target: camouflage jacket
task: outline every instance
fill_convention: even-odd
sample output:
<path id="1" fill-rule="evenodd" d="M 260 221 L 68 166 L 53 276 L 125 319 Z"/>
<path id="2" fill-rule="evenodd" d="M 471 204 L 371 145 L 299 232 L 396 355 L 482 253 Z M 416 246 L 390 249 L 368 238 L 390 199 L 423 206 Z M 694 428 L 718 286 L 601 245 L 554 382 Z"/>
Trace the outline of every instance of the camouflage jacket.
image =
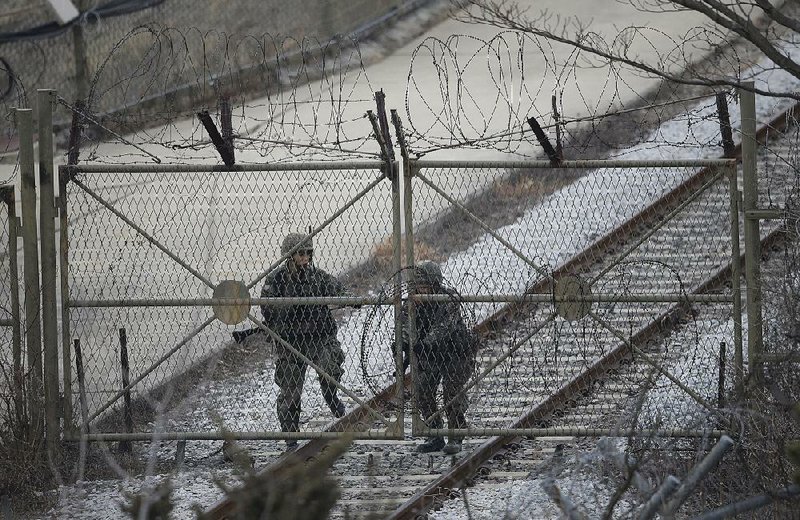
<path id="1" fill-rule="evenodd" d="M 457 293 L 453 289 L 443 288 L 434 294 L 443 294 L 451 296 L 452 300 L 444 302 L 420 302 L 416 304 L 416 324 L 417 341 L 415 345 L 415 352 L 420 355 L 431 354 L 446 355 L 451 354 L 462 355 L 473 350 L 475 343 L 473 334 L 466 325 L 463 319 Z M 404 331 L 404 343 L 409 341 L 408 331 Z"/>
<path id="2" fill-rule="evenodd" d="M 328 305 L 304 305 L 278 306 L 262 305 L 261 309 L 265 324 L 289 342 L 299 339 L 308 341 L 337 334 L 337 327 Z M 267 278 L 261 292 L 261 297 L 324 297 L 349 295 L 342 284 L 333 276 L 321 269 L 310 266 L 304 270 L 292 272 L 287 263 L 271 273 Z"/>

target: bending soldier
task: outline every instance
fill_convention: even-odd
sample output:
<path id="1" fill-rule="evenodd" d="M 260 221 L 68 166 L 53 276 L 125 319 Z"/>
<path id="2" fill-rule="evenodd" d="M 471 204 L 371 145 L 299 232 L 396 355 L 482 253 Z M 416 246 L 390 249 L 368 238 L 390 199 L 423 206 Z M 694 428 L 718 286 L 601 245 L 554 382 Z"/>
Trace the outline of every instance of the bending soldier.
<path id="1" fill-rule="evenodd" d="M 467 428 L 465 414 L 468 404 L 467 395 L 458 393 L 464 388 L 474 368 L 476 351 L 474 336 L 464 323 L 455 290 L 444 286 L 441 270 L 435 262 L 422 261 L 415 268 L 415 293 L 420 294 L 442 294 L 451 296 L 451 300 L 443 302 L 417 302 L 415 324 L 417 340 L 413 347 L 417 362 L 414 378 L 414 391 L 419 412 L 424 421 L 437 413 L 436 395 L 438 387 L 441 382 L 448 425 L 451 429 Z M 462 438 L 450 438 L 446 446 L 443 437 L 430 437 L 416 449 L 419 453 L 442 450 L 449 455 L 461 451 Z M 443 427 L 442 415 L 438 414 L 426 423 L 429 428 L 438 429 Z M 404 366 L 408 365 L 408 344 L 404 344 Z"/>
<path id="2" fill-rule="evenodd" d="M 265 325 L 317 365 L 338 382 L 342 379 L 345 356 L 337 337 L 337 326 L 328 305 L 269 306 L 264 304 L 261 308 Z M 313 252 L 312 241 L 300 233 L 289 233 L 281 244 L 281 253 L 285 255 L 294 250 L 290 258 L 268 276 L 261 292 L 261 297 L 323 297 L 348 295 L 343 286 L 335 277 L 313 265 Z M 277 402 L 277 412 L 282 431 L 289 432 L 298 431 L 302 393 L 307 365 L 302 359 L 277 341 L 276 353 L 275 381 L 280 390 Z M 322 396 L 335 417 L 345 416 L 346 408 L 337 396 L 336 386 L 322 375 L 318 374 Z M 287 443 L 287 449 L 294 449 L 298 442 L 290 439 Z"/>

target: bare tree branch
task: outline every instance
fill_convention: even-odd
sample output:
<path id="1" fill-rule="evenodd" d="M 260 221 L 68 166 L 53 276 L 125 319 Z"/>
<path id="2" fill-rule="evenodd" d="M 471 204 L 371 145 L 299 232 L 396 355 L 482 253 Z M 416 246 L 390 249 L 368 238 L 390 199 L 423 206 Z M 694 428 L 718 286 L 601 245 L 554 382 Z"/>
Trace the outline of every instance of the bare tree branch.
<path id="1" fill-rule="evenodd" d="M 620 31 L 613 45 L 609 45 L 599 34 L 591 31 L 579 20 L 562 20 L 544 12 L 532 21 L 526 14 L 529 9 L 521 9 L 513 2 L 506 0 L 467 0 L 472 9 L 467 9 L 456 15 L 459 20 L 469 23 L 489 24 L 499 28 L 509 29 L 570 46 L 612 64 L 623 65 L 678 84 L 714 87 L 743 88 L 740 80 L 721 73 L 713 77 L 696 72 L 688 61 L 680 65 L 688 68 L 688 72 L 673 73 L 664 69 L 664 56 L 661 63 L 652 64 L 629 54 L 631 43 L 637 35 L 643 37 L 643 27 L 630 26 Z M 800 79 L 800 65 L 782 52 L 771 42 L 753 22 L 716 0 L 668 0 L 671 4 L 706 15 L 719 30 L 718 34 L 723 38 L 722 29 L 733 32 L 754 45 L 779 68 Z M 755 87 L 750 90 L 759 95 L 774 97 L 784 97 L 800 100 L 800 93 L 794 91 L 776 92 Z M 713 27 L 697 33 L 706 35 L 706 43 L 709 48 L 715 47 L 710 38 Z M 781 24 L 791 28 L 790 18 Z M 688 45 L 687 40 L 675 46 Z"/>

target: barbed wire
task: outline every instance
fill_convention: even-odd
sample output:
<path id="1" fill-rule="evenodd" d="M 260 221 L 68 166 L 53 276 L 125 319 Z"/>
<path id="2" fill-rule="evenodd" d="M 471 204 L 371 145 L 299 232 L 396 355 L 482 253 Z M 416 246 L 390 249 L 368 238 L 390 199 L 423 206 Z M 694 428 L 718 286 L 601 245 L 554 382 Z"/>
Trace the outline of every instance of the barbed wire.
<path id="1" fill-rule="evenodd" d="M 220 159 L 196 115 L 207 109 L 221 126 L 221 102 L 231 104 L 230 130 L 238 162 L 281 162 L 301 160 L 341 160 L 378 157 L 380 152 L 364 114 L 375 107 L 374 92 L 384 86 L 368 76 L 368 63 L 375 59 L 364 43 L 344 38 L 325 42 L 309 38 L 255 37 L 147 24 L 136 28 L 114 43 L 94 71 L 84 114 L 89 127 L 84 136 L 82 159 L 110 163 L 159 159 L 165 163 Z M 718 123 L 712 93 L 662 89 L 655 96 L 645 93 L 628 96 L 619 70 L 607 69 L 602 88 L 583 86 L 573 71 L 582 58 L 576 53 L 563 63 L 546 58 L 541 68 L 537 62 L 553 54 L 551 44 L 519 33 L 503 32 L 487 40 L 468 35 L 454 35 L 446 39 L 426 38 L 412 51 L 403 92 L 388 92 L 390 99 L 403 95 L 405 136 L 411 152 L 419 157 L 456 148 L 496 152 L 522 158 L 541 158 L 541 147 L 532 134 L 527 120 L 533 117 L 553 141 L 557 136 L 565 157 L 576 158 L 598 149 L 612 150 L 649 144 L 699 149 L 720 144 L 719 132 L 692 133 L 691 129 Z M 15 94 L 3 100 L 7 112 L 15 105 L 32 103 L 30 88 L 43 86 L 41 75 L 30 71 L 46 70 L 52 58 L 45 42 L 20 42 L 24 46 L 9 54 L 30 59 L 34 48 L 37 56 L 21 73 L 10 59 L 5 67 L 9 78 L 5 89 Z M 670 119 L 689 130 L 672 136 L 648 132 Z M 66 146 L 71 111 L 58 116 L 58 145 Z M 70 82 L 57 86 L 66 108 L 76 108 Z M 108 144 L 122 138 L 129 144 L 123 151 Z M 541 70 L 532 79 L 530 69 Z"/>

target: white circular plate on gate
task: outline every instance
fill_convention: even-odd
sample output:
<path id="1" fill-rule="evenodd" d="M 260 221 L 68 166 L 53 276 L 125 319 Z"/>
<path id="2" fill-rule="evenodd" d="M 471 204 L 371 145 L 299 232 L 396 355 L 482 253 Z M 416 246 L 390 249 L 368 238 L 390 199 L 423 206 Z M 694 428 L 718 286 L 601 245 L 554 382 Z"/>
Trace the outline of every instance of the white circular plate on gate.
<path id="1" fill-rule="evenodd" d="M 568 275 L 559 279 L 556 284 L 555 291 L 555 295 L 556 299 L 555 304 L 557 313 L 564 319 L 569 322 L 580 320 L 590 312 L 591 308 L 592 302 L 586 299 L 591 296 L 591 288 L 583 279 L 576 275 Z"/>
<path id="2" fill-rule="evenodd" d="M 227 325 L 235 325 L 241 323 L 246 319 L 250 309 L 250 304 L 239 304 L 235 305 L 213 305 L 212 307 L 215 317 Z M 249 299 L 250 295 L 246 286 L 242 281 L 228 280 L 223 280 L 215 288 L 213 292 L 213 298 L 218 299 Z"/>

